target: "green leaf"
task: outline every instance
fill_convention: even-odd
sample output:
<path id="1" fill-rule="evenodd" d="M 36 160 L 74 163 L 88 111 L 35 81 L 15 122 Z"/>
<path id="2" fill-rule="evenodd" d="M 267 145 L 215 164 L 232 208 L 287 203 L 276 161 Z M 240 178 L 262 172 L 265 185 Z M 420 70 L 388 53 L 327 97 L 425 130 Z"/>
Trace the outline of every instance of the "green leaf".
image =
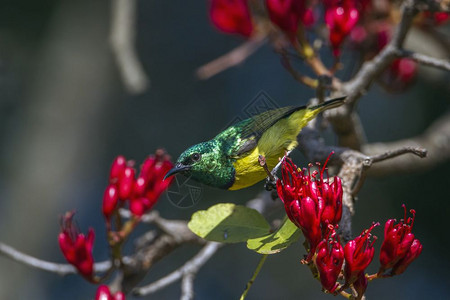
<path id="1" fill-rule="evenodd" d="M 276 232 L 262 237 L 247 240 L 247 247 L 261 254 L 274 254 L 280 252 L 299 239 L 301 232 L 299 228 L 286 218 L 284 222 L 280 228 Z"/>
<path id="2" fill-rule="evenodd" d="M 228 243 L 244 242 L 251 238 L 259 237 L 270 233 L 270 226 L 261 214 L 255 210 L 247 207 L 230 203 L 222 203 L 212 206 L 206 210 L 198 211 L 193 214 L 188 226 L 193 233 L 207 240 Z"/>

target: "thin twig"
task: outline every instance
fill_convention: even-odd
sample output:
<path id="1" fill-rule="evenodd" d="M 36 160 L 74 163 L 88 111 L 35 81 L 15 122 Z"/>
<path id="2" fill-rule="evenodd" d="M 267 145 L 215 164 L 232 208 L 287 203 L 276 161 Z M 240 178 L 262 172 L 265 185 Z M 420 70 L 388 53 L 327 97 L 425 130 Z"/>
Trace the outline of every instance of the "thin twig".
<path id="1" fill-rule="evenodd" d="M 139 60 L 135 47 L 136 25 L 136 12 L 137 0 L 112 0 L 112 6 L 110 42 L 122 80 L 127 90 L 131 93 L 136 94 L 144 92 L 148 88 L 150 81 L 145 72 L 142 65 Z"/>
<path id="2" fill-rule="evenodd" d="M 245 289 L 243 293 L 240 298 L 240 300 L 245 300 L 246 297 L 255 280 L 262 268 L 268 256 L 268 254 L 264 254 L 261 258 L 251 278 L 247 284 Z"/>
<path id="3" fill-rule="evenodd" d="M 383 153 L 366 157 L 366 158 L 361 161 L 362 166 L 360 169 L 360 173 L 352 189 L 351 193 L 354 198 L 359 192 L 365 180 L 368 171 L 370 167 L 371 168 L 373 164 L 386 160 L 391 159 L 404 154 L 410 153 L 422 158 L 426 157 L 428 152 L 426 149 L 419 147 L 403 147 L 401 148 L 387 151 Z"/>
<path id="4" fill-rule="evenodd" d="M 307 86 L 315 89 L 319 85 L 318 80 L 305 75 L 303 75 L 296 70 L 295 69 L 292 65 L 290 59 L 285 51 L 280 54 L 282 55 L 282 59 L 281 60 L 282 64 L 285 68 L 292 76 L 295 80 Z"/>
<path id="5" fill-rule="evenodd" d="M 10 246 L 0 242 L 0 254 L 11 259 L 15 261 L 31 267 L 50 272 L 63 276 L 70 274 L 76 274 L 77 272 L 73 266 L 69 264 L 63 264 L 51 262 L 36 258 L 32 256 L 23 253 Z M 94 268 L 96 272 L 104 272 L 111 268 L 111 261 L 102 261 L 104 262 L 95 263 Z"/>
<path id="6" fill-rule="evenodd" d="M 287 151 L 285 155 L 281 158 L 277 165 L 273 168 L 271 172 L 272 176 L 275 176 L 278 170 L 281 166 L 284 160 L 288 157 L 289 157 L 289 156 L 292 151 L 292 150 L 288 151 Z"/>
<path id="7" fill-rule="evenodd" d="M 187 275 L 194 276 L 199 270 L 223 245 L 219 243 L 213 242 L 208 242 L 199 253 L 181 267 L 175 271 L 160 279 L 146 286 L 141 287 L 133 289 L 133 294 L 140 296 L 148 295 L 157 291 L 183 278 Z M 189 284 L 188 280 L 185 284 Z"/>
<path id="8" fill-rule="evenodd" d="M 443 70 L 450 71 L 450 60 L 446 59 L 441 59 L 422 54 L 413 52 L 412 51 L 402 50 L 403 51 L 399 51 L 398 56 L 410 58 L 415 61 L 422 64 L 438 68 Z"/>
<path id="9" fill-rule="evenodd" d="M 385 176 L 391 174 L 406 173 L 416 171 L 422 171 L 438 165 L 450 159 L 450 113 L 446 113 L 430 125 L 423 134 L 410 138 L 399 140 L 392 142 L 376 143 L 365 145 L 362 150 L 367 156 L 374 156 L 383 153 L 395 151 L 399 149 L 405 148 L 405 144 L 409 147 L 420 149 L 427 149 L 427 159 L 420 159 L 415 155 L 403 155 L 398 157 L 394 157 L 388 161 L 380 161 L 372 166 L 368 172 L 369 176 Z"/>
<path id="10" fill-rule="evenodd" d="M 159 213 L 156 211 L 152 211 L 148 213 L 141 216 L 140 221 L 140 222 L 149 223 L 149 224 L 154 223 L 157 218 L 159 217 Z M 130 218 L 132 217 L 132 213 L 128 210 L 123 208 L 119 210 L 120 215 L 125 218 Z"/>
<path id="11" fill-rule="evenodd" d="M 379 162 L 387 159 L 394 158 L 394 157 L 408 153 L 411 153 L 421 158 L 423 158 L 427 156 L 427 150 L 423 148 L 415 147 L 404 147 L 399 149 L 390 151 L 377 155 L 371 156 L 370 159 L 373 163 Z"/>
<path id="12" fill-rule="evenodd" d="M 205 80 L 210 78 L 227 69 L 238 65 L 244 61 L 264 44 L 267 42 L 266 34 L 260 34 L 250 38 L 250 39 L 231 51 L 198 68 L 196 74 L 199 79 Z"/>
<path id="13" fill-rule="evenodd" d="M 272 174 L 268 168 L 265 157 L 263 155 L 259 155 L 258 160 L 258 161 L 260 165 L 265 171 L 269 180 L 272 182 L 275 182 L 275 178 L 273 174 Z"/>

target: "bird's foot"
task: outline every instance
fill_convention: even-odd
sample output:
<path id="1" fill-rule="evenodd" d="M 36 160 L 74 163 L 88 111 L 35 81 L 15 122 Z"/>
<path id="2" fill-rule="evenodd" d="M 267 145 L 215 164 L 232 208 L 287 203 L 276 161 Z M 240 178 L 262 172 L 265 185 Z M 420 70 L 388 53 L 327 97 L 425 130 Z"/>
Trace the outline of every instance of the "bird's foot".
<path id="1" fill-rule="evenodd" d="M 275 176 L 271 177 L 273 178 L 266 178 L 266 181 L 265 186 L 264 186 L 267 191 L 270 191 L 275 190 L 276 192 L 276 185 L 278 178 Z"/>

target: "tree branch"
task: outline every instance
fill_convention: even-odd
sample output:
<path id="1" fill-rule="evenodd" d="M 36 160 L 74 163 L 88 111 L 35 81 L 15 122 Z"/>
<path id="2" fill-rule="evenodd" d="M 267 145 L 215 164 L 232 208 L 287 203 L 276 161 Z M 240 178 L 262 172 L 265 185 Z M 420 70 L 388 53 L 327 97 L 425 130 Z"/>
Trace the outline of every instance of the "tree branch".
<path id="1" fill-rule="evenodd" d="M 140 296 L 144 296 L 155 292 L 183 278 L 183 290 L 182 299 L 192 299 L 192 295 L 193 287 L 192 289 L 193 280 L 196 274 L 199 270 L 223 245 L 219 243 L 213 242 L 208 242 L 199 253 L 181 267 L 175 271 L 164 277 L 148 285 L 138 288 L 133 289 L 133 294 Z"/>
<path id="2" fill-rule="evenodd" d="M 342 84 L 340 93 L 347 95 L 346 104 L 336 109 L 325 112 L 332 124 L 335 132 L 339 138 L 339 144 L 344 147 L 348 147 L 355 150 L 359 150 L 364 141 L 364 137 L 357 114 L 354 112 L 357 101 L 367 90 L 376 77 L 395 59 L 403 44 L 414 17 L 417 14 L 416 3 L 420 1 L 407 0 L 403 2 L 401 10 L 401 20 L 395 31 L 393 36 L 389 43 L 384 47 L 382 51 L 371 60 L 364 63 L 359 70 L 351 80 Z"/>
<path id="3" fill-rule="evenodd" d="M 63 276 L 77 273 L 76 269 L 70 264 L 63 264 L 51 262 L 39 259 L 21 252 L 12 247 L 0 242 L 0 254 L 24 265 L 32 267 L 38 269 L 54 273 Z M 106 272 L 111 266 L 111 261 L 105 261 L 103 262 L 95 263 L 94 268 L 96 272 Z"/>
<path id="4" fill-rule="evenodd" d="M 373 166 L 367 173 L 372 176 L 383 176 L 422 170 L 431 168 L 450 159 L 450 113 L 447 113 L 433 123 L 422 135 L 415 137 L 388 143 L 377 143 L 365 145 L 362 150 L 366 155 L 373 156 L 382 153 L 391 152 L 401 148 L 410 147 L 418 149 L 427 149 L 427 159 L 423 160 L 411 155 L 405 155 L 393 158 L 388 161 L 381 161 Z"/>
<path id="5" fill-rule="evenodd" d="M 238 65 L 244 61 L 257 50 L 265 43 L 267 42 L 266 34 L 260 34 L 251 38 L 236 48 L 225 54 L 202 66 L 197 69 L 196 74 L 199 79 L 205 80 L 210 78 L 227 69 Z"/>
<path id="6" fill-rule="evenodd" d="M 127 91 L 134 94 L 138 94 L 144 92 L 148 87 L 150 82 L 139 60 L 135 47 L 136 25 L 136 10 L 137 0 L 112 0 L 111 23 L 110 43 L 113 51 L 116 62 L 120 72 L 121 77 Z"/>
<path id="7" fill-rule="evenodd" d="M 450 71 L 450 60 L 446 59 L 441 59 L 422 54 L 413 52 L 411 51 L 403 50 L 398 53 L 398 56 L 410 58 L 415 61 L 422 64 L 438 68 L 443 70 Z"/>

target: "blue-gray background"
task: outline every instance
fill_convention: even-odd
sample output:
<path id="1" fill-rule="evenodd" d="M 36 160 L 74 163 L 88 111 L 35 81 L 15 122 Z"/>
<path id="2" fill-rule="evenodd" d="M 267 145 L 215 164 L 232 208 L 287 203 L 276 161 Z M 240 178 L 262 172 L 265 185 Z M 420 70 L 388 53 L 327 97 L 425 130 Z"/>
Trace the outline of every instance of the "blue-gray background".
<path id="1" fill-rule="evenodd" d="M 108 44 L 110 5 L 108 1 L 2 0 L 0 7 L 0 240 L 34 256 L 53 261 L 64 262 L 56 241 L 59 228 L 57 215 L 76 208 L 78 224 L 84 232 L 91 226 L 97 230 L 94 253 L 97 260 L 104 260 L 108 256 L 100 205 L 110 163 L 116 155 L 123 154 L 139 162 L 158 147 L 164 147 L 175 157 L 189 145 L 212 137 L 237 115 L 263 89 L 281 106 L 304 103 L 314 92 L 296 83 L 282 67 L 277 56 L 269 46 L 264 47 L 240 66 L 229 70 L 207 81 L 198 81 L 194 75 L 195 69 L 238 45 L 242 40 L 215 32 L 208 22 L 205 1 L 139 1 L 137 46 L 140 59 L 151 80 L 151 88 L 141 96 L 131 96 L 124 91 Z M 423 255 L 403 275 L 387 280 L 380 280 L 370 283 L 367 294 L 369 298 L 399 299 L 448 298 L 449 275 L 447 222 L 450 212 L 448 162 L 430 171 L 368 180 L 360 193 L 353 224 L 354 233 L 360 232 L 374 221 L 384 222 L 388 218 L 402 216 L 402 202 L 418 211 L 414 232 L 424 245 Z M 370 142 L 391 141 L 420 134 L 431 122 L 448 109 L 448 75 L 428 70 L 411 89 L 400 95 L 391 95 L 374 86 L 358 107 Z M 92 299 L 96 288 L 76 276 L 62 277 L 23 266 L 2 257 L 0 261 L 0 299 Z M 320 285 L 300 263 L 304 251 L 299 243 L 280 254 L 270 257 L 248 296 L 249 299 L 328 299 L 333 297 L 320 292 Z M 258 262 L 258 255 L 247 250 L 243 244 L 224 247 L 198 274 L 195 283 L 196 299 L 237 299 Z M 171 205 L 163 196 L 156 207 L 164 217 L 188 219 L 193 212 L 219 202 L 243 203 L 258 193 L 262 186 L 258 185 L 249 189 L 233 192 L 204 188 L 201 202 L 194 208 L 182 210 Z M 181 248 L 155 266 L 143 283 L 148 283 L 175 269 L 199 249 L 193 246 Z M 180 289 L 177 283 L 148 299 L 175 299 L 179 297 Z M 376 232 L 381 239 L 383 233 L 380 227 Z"/>

